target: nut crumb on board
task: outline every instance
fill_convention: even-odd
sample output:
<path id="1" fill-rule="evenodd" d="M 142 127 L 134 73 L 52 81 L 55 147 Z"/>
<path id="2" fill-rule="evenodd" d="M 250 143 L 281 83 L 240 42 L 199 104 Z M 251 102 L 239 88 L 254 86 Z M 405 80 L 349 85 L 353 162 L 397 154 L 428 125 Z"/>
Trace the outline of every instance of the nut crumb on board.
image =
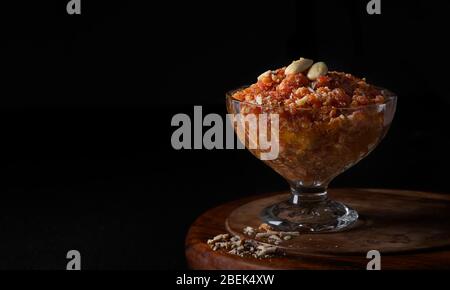
<path id="1" fill-rule="evenodd" d="M 263 231 L 272 231 L 273 229 L 272 227 L 265 223 L 262 223 L 258 228 L 258 230 Z"/>
<path id="2" fill-rule="evenodd" d="M 299 236 L 300 232 L 291 232 L 275 231 L 273 228 L 266 224 L 262 224 L 256 229 L 247 225 L 243 230 L 243 234 L 260 240 L 264 238 L 264 241 L 259 241 L 251 239 L 242 239 L 239 235 L 231 236 L 228 234 L 220 234 L 207 241 L 207 243 L 213 251 L 224 250 L 230 254 L 242 257 L 266 258 L 270 258 L 278 254 L 282 254 L 278 246 L 284 241 L 290 240 L 295 236 Z"/>
<path id="3" fill-rule="evenodd" d="M 248 226 L 243 229 L 243 233 L 250 236 L 254 234 L 255 230 L 255 229 L 249 226 Z"/>

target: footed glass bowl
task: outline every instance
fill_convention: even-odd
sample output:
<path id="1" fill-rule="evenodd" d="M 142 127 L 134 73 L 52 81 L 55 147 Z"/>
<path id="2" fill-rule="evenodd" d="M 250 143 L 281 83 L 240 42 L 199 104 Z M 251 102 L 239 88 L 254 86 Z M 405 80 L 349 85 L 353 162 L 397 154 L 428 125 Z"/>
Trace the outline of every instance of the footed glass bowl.
<path id="1" fill-rule="evenodd" d="M 290 185 L 292 194 L 290 199 L 270 206 L 264 209 L 261 214 L 262 221 L 279 230 L 317 232 L 340 231 L 353 224 L 358 218 L 358 213 L 353 209 L 339 202 L 329 199 L 327 192 L 327 188 L 332 179 L 352 166 L 369 154 L 386 135 L 395 114 L 397 97 L 389 91 L 382 89 L 385 100 L 383 104 L 373 104 L 360 107 L 336 108 L 332 118 L 322 121 L 320 109 L 301 109 L 294 114 L 278 113 L 269 108 L 231 98 L 235 90 L 227 94 L 227 108 L 239 140 L 257 157 L 286 179 Z M 271 140 L 271 147 L 267 147 L 267 140 Z"/>

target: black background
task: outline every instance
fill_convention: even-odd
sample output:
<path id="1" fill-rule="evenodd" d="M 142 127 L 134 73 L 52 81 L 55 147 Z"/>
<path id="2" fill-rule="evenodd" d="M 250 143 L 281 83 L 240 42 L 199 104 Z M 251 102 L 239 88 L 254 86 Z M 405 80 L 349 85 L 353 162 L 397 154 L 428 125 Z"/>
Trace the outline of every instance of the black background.
<path id="1" fill-rule="evenodd" d="M 118 2 L 82 0 L 82 15 L 66 15 L 66 1 L 36 1 L 1 4 L 0 107 L 2 153 L 0 167 L 0 269 L 65 269 L 65 253 L 72 248 L 81 251 L 83 269 L 185 269 L 184 238 L 190 224 L 204 211 L 221 203 L 252 194 L 287 189 L 287 183 L 244 150 L 212 151 L 205 150 L 177 151 L 171 148 L 170 137 L 175 128 L 170 126 L 171 117 L 177 113 L 193 114 L 193 105 L 202 105 L 205 114 L 212 112 L 225 114 L 224 92 L 254 81 L 256 76 L 267 69 L 280 67 L 301 56 L 325 61 L 332 69 L 345 71 L 367 78 L 369 82 L 386 87 L 399 95 L 398 111 L 389 135 L 371 155 L 333 181 L 332 186 L 396 188 L 448 192 L 447 182 L 450 140 L 448 133 L 450 97 L 448 93 L 448 1 L 382 1 L 382 15 L 367 15 L 365 1 L 169 1 L 163 4 L 152 1 Z"/>

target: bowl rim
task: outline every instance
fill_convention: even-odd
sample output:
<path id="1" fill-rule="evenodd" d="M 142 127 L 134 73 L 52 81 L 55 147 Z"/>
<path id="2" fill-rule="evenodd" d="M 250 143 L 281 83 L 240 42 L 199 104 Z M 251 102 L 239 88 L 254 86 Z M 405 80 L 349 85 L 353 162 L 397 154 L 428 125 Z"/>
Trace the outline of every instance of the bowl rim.
<path id="1" fill-rule="evenodd" d="M 334 107 L 335 109 L 340 110 L 358 110 L 371 108 L 375 108 L 380 107 L 392 103 L 396 104 L 398 98 L 396 94 L 389 90 L 378 86 L 373 86 L 380 90 L 385 98 L 385 100 L 383 103 L 366 105 L 361 106 L 349 107 Z M 244 89 L 249 87 L 251 85 L 245 85 L 226 92 L 226 100 L 231 100 L 229 101 L 247 105 L 262 108 L 266 106 L 245 101 L 241 101 L 232 97 L 236 92 Z M 321 109 L 319 108 L 297 108 L 296 111 L 311 111 Z"/>

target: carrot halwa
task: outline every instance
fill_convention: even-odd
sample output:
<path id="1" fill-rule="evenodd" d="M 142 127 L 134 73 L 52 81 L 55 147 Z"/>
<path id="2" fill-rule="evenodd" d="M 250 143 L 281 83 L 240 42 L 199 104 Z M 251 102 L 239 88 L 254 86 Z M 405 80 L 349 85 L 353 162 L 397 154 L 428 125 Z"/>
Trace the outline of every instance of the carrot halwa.
<path id="1" fill-rule="evenodd" d="M 294 185 L 311 186 L 325 186 L 330 180 L 369 153 L 384 135 L 387 129 L 382 106 L 390 100 L 387 92 L 369 84 L 365 80 L 343 72 L 329 71 L 324 62 L 314 63 L 310 60 L 301 58 L 290 65 L 273 71 L 268 71 L 259 76 L 257 82 L 232 94 L 229 102 L 239 103 L 239 114 L 277 113 L 279 117 L 279 154 L 276 160 L 264 161 Z M 246 134 L 238 137 L 244 142 L 250 136 Z M 259 157 L 260 151 L 256 149 L 251 152 Z"/>

